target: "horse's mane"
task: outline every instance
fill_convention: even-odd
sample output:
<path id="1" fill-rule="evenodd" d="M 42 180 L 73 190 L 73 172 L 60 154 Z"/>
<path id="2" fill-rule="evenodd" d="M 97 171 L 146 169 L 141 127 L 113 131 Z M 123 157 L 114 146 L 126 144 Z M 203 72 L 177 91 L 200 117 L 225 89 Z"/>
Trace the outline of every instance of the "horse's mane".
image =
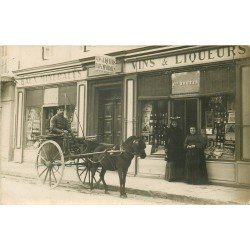
<path id="1" fill-rule="evenodd" d="M 126 139 L 124 143 L 123 142 L 122 147 L 125 147 L 130 145 L 132 141 L 133 142 L 137 137 L 135 136 L 130 136 L 130 137 Z"/>

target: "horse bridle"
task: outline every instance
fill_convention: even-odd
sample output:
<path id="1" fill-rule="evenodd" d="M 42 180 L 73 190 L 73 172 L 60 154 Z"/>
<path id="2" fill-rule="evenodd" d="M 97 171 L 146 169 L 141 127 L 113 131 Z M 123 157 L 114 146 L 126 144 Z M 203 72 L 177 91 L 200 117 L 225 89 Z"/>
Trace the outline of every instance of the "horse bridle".
<path id="1" fill-rule="evenodd" d="M 131 151 L 127 149 L 128 148 L 121 145 L 121 149 L 128 153 L 129 153 L 134 156 L 138 155 L 137 154 L 136 152 L 131 152 Z M 137 140 L 137 143 L 139 143 L 139 139 L 137 138 L 138 139 L 134 139 L 131 144 L 134 144 Z"/>

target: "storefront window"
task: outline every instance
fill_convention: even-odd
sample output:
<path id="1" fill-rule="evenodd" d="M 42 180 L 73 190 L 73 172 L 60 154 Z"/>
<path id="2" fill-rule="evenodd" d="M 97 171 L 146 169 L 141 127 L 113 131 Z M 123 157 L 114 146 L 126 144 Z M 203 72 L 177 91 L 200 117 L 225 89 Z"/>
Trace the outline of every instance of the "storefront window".
<path id="1" fill-rule="evenodd" d="M 26 147 L 29 148 L 33 148 L 34 144 L 37 140 L 37 135 L 38 137 L 41 133 L 41 108 L 35 107 L 30 107 L 26 108 Z"/>
<path id="2" fill-rule="evenodd" d="M 205 151 L 206 159 L 235 160 L 235 101 L 234 96 L 230 95 L 222 95 L 220 96 L 206 98 L 202 100 L 202 131 L 206 134 L 207 140 L 207 145 Z"/>
<path id="3" fill-rule="evenodd" d="M 165 100 L 161 100 L 159 101 L 143 101 L 142 104 L 141 130 L 141 134 L 145 139 L 147 147 L 147 154 L 165 154 L 164 148 L 165 140 L 165 133 L 168 122 L 168 108 L 167 101 Z"/>

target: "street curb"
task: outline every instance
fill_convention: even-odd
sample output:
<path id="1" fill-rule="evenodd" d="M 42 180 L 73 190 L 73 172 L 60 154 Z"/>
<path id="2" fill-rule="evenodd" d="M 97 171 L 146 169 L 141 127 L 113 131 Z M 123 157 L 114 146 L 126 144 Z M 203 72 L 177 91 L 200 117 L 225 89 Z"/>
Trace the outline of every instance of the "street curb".
<path id="1" fill-rule="evenodd" d="M 242 205 L 242 204 L 235 202 L 229 202 L 231 201 L 224 202 L 222 201 L 209 199 L 196 197 L 188 196 L 180 194 L 173 194 L 165 192 L 155 191 L 150 191 L 137 189 L 126 187 L 126 190 L 127 194 L 132 194 L 150 197 L 154 198 L 158 198 L 167 199 L 175 201 L 189 204 L 204 205 Z M 115 191 L 119 191 L 119 187 L 117 186 L 110 186 L 109 184 L 109 190 Z"/>
<path id="2" fill-rule="evenodd" d="M 144 190 L 128 187 L 126 187 L 126 192 L 127 194 L 131 194 L 149 197 L 156 198 L 167 199 L 188 204 L 205 205 L 242 205 L 241 203 L 230 201 L 225 201 L 215 200 L 204 198 L 190 196 L 179 194 L 173 194 L 165 192 L 158 191 Z M 26 175 L 19 173 L 8 172 L 4 171 L 0 171 L 1 176 L 2 175 L 7 175 L 17 177 L 21 177 L 27 179 L 31 179 L 36 180 L 36 178 L 32 175 L 26 174 Z M 109 189 L 109 191 L 114 191 L 119 192 L 120 188 L 119 186 L 112 185 L 108 185 Z M 65 183 L 66 184 L 70 182 L 75 184 L 79 184 L 81 186 L 78 181 L 70 180 L 63 180 L 61 184 L 65 187 L 66 187 Z M 99 184 L 98 189 L 100 190 L 104 190 L 103 184 Z"/>

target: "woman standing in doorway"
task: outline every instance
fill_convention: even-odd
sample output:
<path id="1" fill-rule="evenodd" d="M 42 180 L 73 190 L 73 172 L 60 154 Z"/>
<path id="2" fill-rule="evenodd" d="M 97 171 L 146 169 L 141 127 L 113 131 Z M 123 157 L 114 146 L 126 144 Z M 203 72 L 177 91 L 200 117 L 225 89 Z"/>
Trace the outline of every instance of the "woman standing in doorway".
<path id="1" fill-rule="evenodd" d="M 206 184 L 208 183 L 208 179 L 206 165 L 204 151 L 205 145 L 206 147 L 206 142 L 205 138 L 198 134 L 195 127 L 190 127 L 190 135 L 187 136 L 185 141 L 184 143 L 184 147 L 186 151 L 186 162 L 185 166 L 186 174 L 186 179 L 187 183 L 194 184 Z"/>
<path id="2" fill-rule="evenodd" d="M 183 140 L 184 142 L 183 134 L 182 130 L 179 128 L 178 123 L 180 117 L 171 117 L 170 120 L 170 126 L 166 131 L 166 136 L 165 147 L 167 154 L 167 164 L 166 175 L 165 179 L 171 182 L 172 181 L 183 181 L 184 175 L 184 161 Z"/>

